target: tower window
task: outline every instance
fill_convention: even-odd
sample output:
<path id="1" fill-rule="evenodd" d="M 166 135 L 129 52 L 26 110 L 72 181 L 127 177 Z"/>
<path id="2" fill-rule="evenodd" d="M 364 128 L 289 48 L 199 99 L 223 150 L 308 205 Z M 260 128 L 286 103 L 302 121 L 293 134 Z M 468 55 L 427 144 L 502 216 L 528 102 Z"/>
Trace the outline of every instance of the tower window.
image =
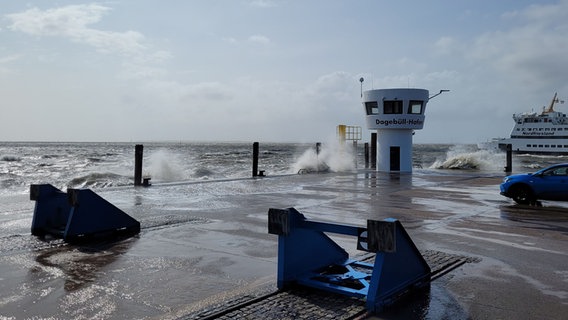
<path id="1" fill-rule="evenodd" d="M 393 101 L 383 101 L 384 114 L 402 114 L 402 104 L 403 104 L 402 100 L 395 100 Z"/>
<path id="2" fill-rule="evenodd" d="M 423 102 L 424 101 L 411 100 L 409 103 L 408 114 L 422 114 Z"/>
<path id="3" fill-rule="evenodd" d="M 378 114 L 378 104 L 376 101 L 373 101 L 369 102 L 365 102 L 366 111 L 367 115 L 376 114 Z"/>

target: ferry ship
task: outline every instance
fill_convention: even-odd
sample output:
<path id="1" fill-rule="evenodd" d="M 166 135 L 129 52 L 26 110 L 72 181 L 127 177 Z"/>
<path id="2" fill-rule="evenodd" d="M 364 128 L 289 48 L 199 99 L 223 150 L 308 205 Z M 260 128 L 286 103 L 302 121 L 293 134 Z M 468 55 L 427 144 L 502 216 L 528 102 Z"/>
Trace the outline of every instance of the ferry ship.
<path id="1" fill-rule="evenodd" d="M 565 103 L 557 98 L 557 93 L 555 93 L 553 99 L 548 107 L 543 107 L 543 111 L 539 114 L 535 112 L 527 113 L 514 114 L 513 117 L 515 124 L 511 132 L 510 138 L 498 140 L 498 144 L 500 149 L 506 150 L 509 143 L 514 153 L 538 154 L 568 154 L 568 119 L 565 113 L 559 112 L 554 110 L 555 103 Z"/>

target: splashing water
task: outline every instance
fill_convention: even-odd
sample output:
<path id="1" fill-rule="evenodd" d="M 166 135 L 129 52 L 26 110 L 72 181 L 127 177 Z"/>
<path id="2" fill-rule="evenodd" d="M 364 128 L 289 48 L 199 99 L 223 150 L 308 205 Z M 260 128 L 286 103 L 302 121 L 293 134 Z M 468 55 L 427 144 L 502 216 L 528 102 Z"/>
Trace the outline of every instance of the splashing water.
<path id="1" fill-rule="evenodd" d="M 505 154 L 490 150 L 479 150 L 471 146 L 457 145 L 452 147 L 447 151 L 445 159 L 438 159 L 429 167 L 433 169 L 446 169 L 469 170 L 496 171 L 502 171 L 505 163 Z"/>
<path id="2" fill-rule="evenodd" d="M 164 182 L 181 181 L 189 178 L 189 174 L 185 171 L 180 157 L 166 150 L 159 150 L 151 154 L 148 160 L 148 169 L 144 173 L 144 175 L 149 176 L 155 181 Z"/>
<path id="3" fill-rule="evenodd" d="M 355 169 L 355 162 L 354 153 L 351 147 L 347 145 L 342 145 L 337 142 L 324 145 L 322 145 L 319 155 L 313 147 L 305 151 L 295 162 L 292 167 L 293 173 L 304 172 L 341 172 L 350 171 Z"/>

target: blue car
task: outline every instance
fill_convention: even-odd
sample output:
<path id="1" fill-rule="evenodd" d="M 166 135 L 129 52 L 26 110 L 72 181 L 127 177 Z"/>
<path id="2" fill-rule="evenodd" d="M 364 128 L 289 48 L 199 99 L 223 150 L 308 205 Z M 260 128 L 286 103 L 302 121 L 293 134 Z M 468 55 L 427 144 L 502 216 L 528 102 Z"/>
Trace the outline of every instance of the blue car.
<path id="1" fill-rule="evenodd" d="M 512 175 L 505 177 L 500 186 L 501 195 L 511 198 L 518 204 L 531 204 L 535 203 L 539 200 L 568 201 L 568 163 L 564 163 L 551 166 L 533 173 Z"/>

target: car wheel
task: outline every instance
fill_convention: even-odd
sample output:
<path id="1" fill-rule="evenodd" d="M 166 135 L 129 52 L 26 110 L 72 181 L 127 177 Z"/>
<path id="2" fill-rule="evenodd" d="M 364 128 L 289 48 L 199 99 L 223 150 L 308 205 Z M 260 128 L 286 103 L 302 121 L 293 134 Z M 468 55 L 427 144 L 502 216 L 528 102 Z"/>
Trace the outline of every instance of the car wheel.
<path id="1" fill-rule="evenodd" d="M 535 201 L 533 193 L 530 187 L 523 185 L 519 185 L 514 187 L 514 188 L 511 192 L 512 197 L 511 197 L 516 203 L 521 204 L 529 204 Z"/>

